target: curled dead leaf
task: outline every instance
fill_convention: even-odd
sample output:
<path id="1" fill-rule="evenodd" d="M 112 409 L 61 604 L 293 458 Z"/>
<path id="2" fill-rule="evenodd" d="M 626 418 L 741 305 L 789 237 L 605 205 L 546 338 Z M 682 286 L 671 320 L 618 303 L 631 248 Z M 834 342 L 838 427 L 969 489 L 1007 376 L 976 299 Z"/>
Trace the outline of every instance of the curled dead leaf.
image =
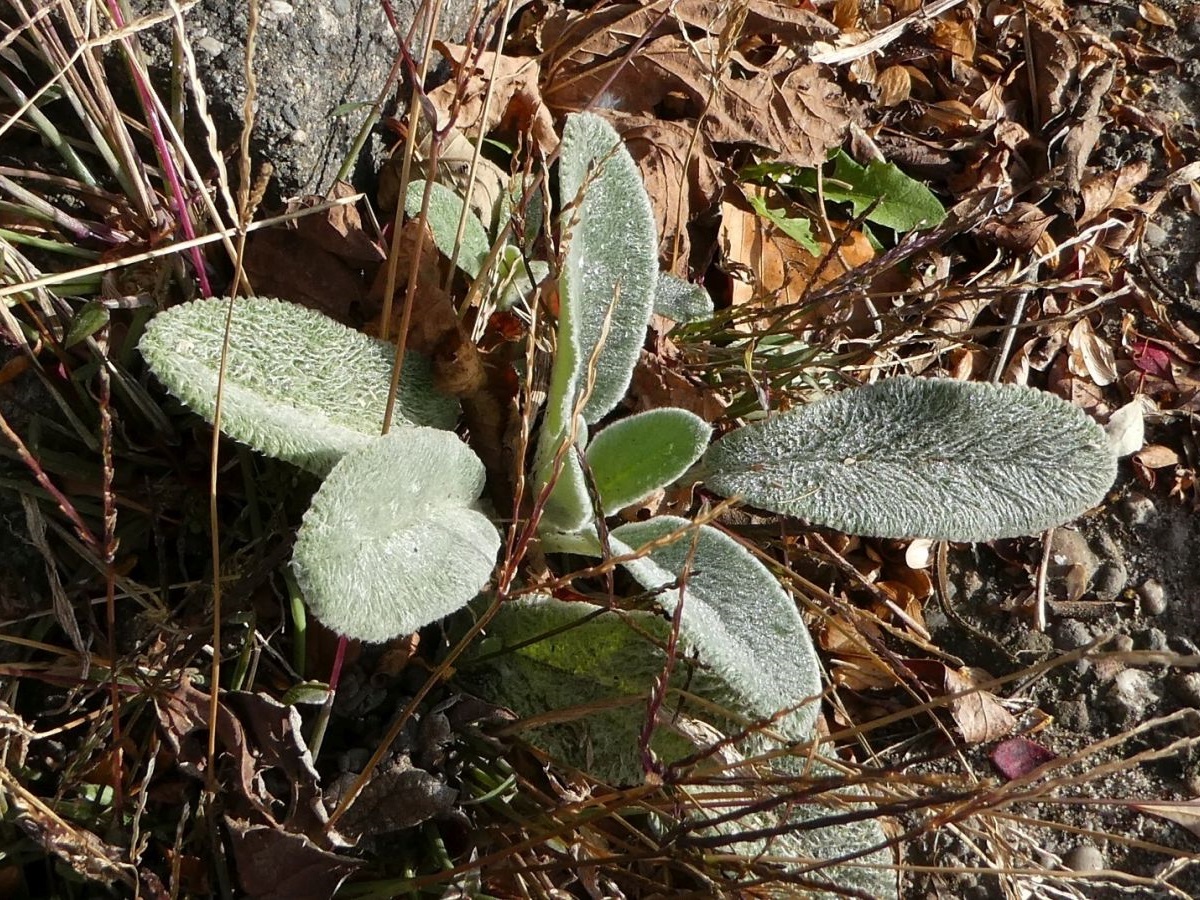
<path id="1" fill-rule="evenodd" d="M 949 707 L 950 713 L 964 738 L 969 744 L 984 743 L 996 740 L 1009 734 L 1016 726 L 1016 719 L 1002 705 L 995 695 L 985 690 L 977 689 L 977 685 L 993 680 L 991 676 L 983 670 L 971 667 L 955 669 L 946 667 L 944 687 L 947 694 L 964 694 L 951 699 Z"/>

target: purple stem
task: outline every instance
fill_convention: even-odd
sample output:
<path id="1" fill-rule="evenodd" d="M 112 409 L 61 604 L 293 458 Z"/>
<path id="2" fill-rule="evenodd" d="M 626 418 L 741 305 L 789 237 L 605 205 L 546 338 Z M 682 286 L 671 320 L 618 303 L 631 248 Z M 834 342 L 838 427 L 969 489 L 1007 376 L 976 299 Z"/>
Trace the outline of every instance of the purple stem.
<path id="1" fill-rule="evenodd" d="M 178 171 L 171 156 L 152 101 L 149 86 L 134 63 L 134 54 L 128 38 L 122 38 L 121 42 L 128 56 L 129 66 L 146 120 L 151 132 L 153 141 L 171 191 L 177 218 L 186 238 L 190 240 L 195 238 L 196 234 L 185 203 L 184 194 Z M 189 251 L 203 297 L 212 297 L 212 290 L 207 275 L 202 254 L 199 247 L 192 247 Z M 117 0 L 108 0 L 109 11 L 119 29 L 126 25 Z"/>

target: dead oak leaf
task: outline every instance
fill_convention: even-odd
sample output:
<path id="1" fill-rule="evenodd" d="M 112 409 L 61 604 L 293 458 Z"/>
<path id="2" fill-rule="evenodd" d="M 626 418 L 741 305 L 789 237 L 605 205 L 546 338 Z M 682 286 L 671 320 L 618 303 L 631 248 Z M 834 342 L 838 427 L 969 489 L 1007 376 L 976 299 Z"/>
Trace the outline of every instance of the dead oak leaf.
<path id="1" fill-rule="evenodd" d="M 948 705 L 951 715 L 967 743 L 974 744 L 990 742 L 1006 736 L 1014 730 L 1017 724 L 1015 717 L 1006 710 L 995 695 L 985 690 L 977 689 L 977 685 L 992 680 L 990 675 L 982 670 L 970 667 L 955 669 L 947 667 L 945 671 L 944 684 L 946 694 L 955 695 Z"/>
<path id="2" fill-rule="evenodd" d="M 438 111 L 440 119 L 449 119 L 450 111 L 455 109 L 455 126 L 472 138 L 489 134 L 497 130 L 531 135 L 544 153 L 552 153 L 558 146 L 557 130 L 541 94 L 541 65 L 537 58 L 500 55 L 487 51 L 474 52 L 470 47 L 439 42 L 435 45 L 455 70 L 456 78 L 429 93 L 429 100 Z M 456 107 L 455 94 L 461 97 Z"/>
<path id="3" fill-rule="evenodd" d="M 796 64 L 793 48 L 837 29 L 799 10 L 789 12 L 780 4 L 755 4 L 748 12 L 738 35 L 724 34 L 729 16 L 720 14 L 721 3 L 680 3 L 672 10 L 677 22 L 651 8 L 629 5 L 609 8 L 583 18 L 562 16 L 558 29 L 542 35 L 551 45 L 544 68 L 543 96 L 555 111 L 568 112 L 591 106 L 632 115 L 659 117 L 659 105 L 670 104 L 670 119 L 700 124 L 710 142 L 751 145 L 767 149 L 781 160 L 805 168 L 822 164 L 831 148 L 841 143 L 850 121 L 841 89 L 811 64 Z M 752 40 L 781 49 L 770 66 L 756 66 L 728 46 Z M 682 25 L 701 33 L 684 37 Z M 641 40 L 637 54 L 626 53 Z"/>
<path id="4" fill-rule="evenodd" d="M 691 251 L 687 225 L 699 214 L 713 206 L 719 199 L 721 187 L 719 168 L 707 141 L 686 123 L 636 116 L 612 118 L 628 150 L 639 167 L 652 203 L 660 240 L 660 250 L 664 258 L 671 262 L 676 258 L 686 261 Z"/>
<path id="5" fill-rule="evenodd" d="M 701 118 L 705 136 L 713 143 L 743 144 L 757 146 L 773 152 L 778 160 L 800 167 L 817 167 L 824 163 L 831 149 L 841 144 L 851 121 L 840 87 L 822 75 L 817 65 L 803 64 L 775 76 L 763 71 L 748 78 L 735 78 L 730 71 L 723 72 L 710 102 L 711 89 L 698 61 L 690 54 L 648 55 L 643 67 L 654 71 L 676 91 L 688 98 L 690 118 Z"/>
<path id="6" fill-rule="evenodd" d="M 1141 160 L 1119 169 L 1107 171 L 1083 183 L 1081 189 L 1082 209 L 1076 221 L 1079 226 L 1088 224 L 1113 209 L 1125 209 L 1135 206 L 1137 201 L 1133 194 L 1133 189 L 1146 181 L 1149 174 L 1149 163 Z"/>
<path id="7" fill-rule="evenodd" d="M 240 886 L 246 897 L 261 900 L 322 900 L 334 895 L 342 883 L 363 864 L 359 861 L 321 848 L 306 836 L 228 816 L 225 820 L 237 869 Z"/>
<path id="8" fill-rule="evenodd" d="M 734 306 L 758 306 L 765 310 L 796 303 L 812 288 L 827 284 L 874 257 L 874 250 L 864 233 L 857 231 L 843 237 L 836 253 L 829 254 L 830 244 L 823 238 L 813 237 L 821 255 L 816 255 L 771 223 L 764 220 L 748 203 L 746 196 L 759 196 L 773 209 L 780 202 L 777 197 L 768 199 L 764 189 L 746 184 L 741 191 L 733 187 L 727 189 L 721 204 L 721 223 L 717 232 L 723 267 L 733 275 L 732 302 Z M 830 309 L 816 308 L 807 315 L 812 318 L 831 313 Z M 780 209 L 789 220 L 800 216 L 797 210 Z M 742 328 L 752 329 L 753 323 L 744 321 Z"/>

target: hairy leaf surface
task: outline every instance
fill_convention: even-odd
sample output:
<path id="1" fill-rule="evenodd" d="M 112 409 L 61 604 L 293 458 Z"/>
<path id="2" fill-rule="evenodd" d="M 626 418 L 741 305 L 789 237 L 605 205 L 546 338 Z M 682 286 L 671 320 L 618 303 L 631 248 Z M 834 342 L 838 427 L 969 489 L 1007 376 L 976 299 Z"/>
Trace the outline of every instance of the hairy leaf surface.
<path id="1" fill-rule="evenodd" d="M 702 661 L 730 688 L 732 706 L 750 715 L 764 718 L 793 707 L 797 709 L 779 721 L 778 728 L 798 741 L 810 737 L 817 710 L 811 699 L 820 693 L 820 671 L 809 633 L 793 601 L 765 567 L 730 536 L 704 525 L 691 537 L 687 536 L 623 566 L 646 588 L 652 590 L 674 584 L 687 569 L 680 634 L 700 652 Z M 636 549 L 688 525 L 687 519 L 662 515 L 644 522 L 624 524 L 611 532 L 614 552 L 622 552 L 619 547 Z M 669 614 L 680 600 L 679 589 L 668 589 L 655 597 Z"/>
<path id="2" fill-rule="evenodd" d="M 492 522 L 474 507 L 485 482 L 484 465 L 452 432 L 404 426 L 343 457 L 316 493 L 297 536 L 292 565 L 303 594 L 314 615 L 327 627 L 352 639 L 379 642 L 412 632 L 466 605 L 489 581 L 501 541 Z"/>
<path id="3" fill-rule="evenodd" d="M 712 317 L 714 308 L 712 299 L 704 288 L 665 272 L 659 272 L 654 302 L 654 312 L 681 324 L 703 321 Z"/>
<path id="4" fill-rule="evenodd" d="M 432 186 L 426 220 L 438 250 L 448 259 L 452 258 L 460 219 L 464 204 L 462 199 L 450 188 L 435 182 Z M 485 227 L 474 212 L 468 210 L 456 265 L 473 278 L 477 277 L 490 250 L 490 244 Z M 426 182 L 422 180 L 410 182 L 405 200 L 405 212 L 411 219 L 420 215 Z"/>
<path id="5" fill-rule="evenodd" d="M 263 453 L 286 460 L 317 474 L 325 474 L 346 451 L 373 441 L 380 434 L 390 383 L 395 348 L 344 326 L 319 313 L 297 305 L 269 298 L 239 298 L 233 311 L 223 395 L 221 431 Z M 213 422 L 225 323 L 230 301 L 226 299 L 187 302 L 159 314 L 149 324 L 138 347 L 153 372 L 176 397 L 207 420 Z M 458 402 L 434 390 L 428 361 L 416 354 L 407 353 L 396 408 L 397 423 L 453 428 L 459 414 Z"/>
<path id="6" fill-rule="evenodd" d="M 655 678 L 662 671 L 666 658 L 657 644 L 666 641 L 669 624 L 659 615 L 643 612 L 617 613 L 586 602 L 565 602 L 537 595 L 505 603 L 488 628 L 488 638 L 471 649 L 460 668 L 460 678 L 476 694 L 514 710 L 524 718 L 549 712 L 578 709 L 578 715 L 557 717 L 555 723 L 534 728 L 525 736 L 561 763 L 586 770 L 594 776 L 614 784 L 640 784 L 644 775 L 637 744 L 646 714 L 646 703 Z M 678 759 L 694 748 L 664 731 L 652 745 L 661 758 Z M 471 656 L 488 657 L 483 663 L 472 665 Z"/>
<path id="7" fill-rule="evenodd" d="M 568 117 L 561 146 L 560 195 L 568 244 L 560 288 L 560 314 L 558 340 L 546 422 L 560 436 L 586 382 L 588 359 L 603 338 L 593 389 L 582 413 L 587 423 L 594 423 L 615 407 L 627 390 L 650 317 L 658 277 L 657 234 L 653 212 L 638 168 L 614 129 L 599 116 L 583 113 Z"/>
<path id="8" fill-rule="evenodd" d="M 556 760 L 614 785 L 639 784 L 645 777 L 638 743 L 655 679 L 664 671 L 669 624 L 662 616 L 641 612 L 618 612 L 585 602 L 565 602 L 545 597 L 532 597 L 506 603 L 488 628 L 488 638 L 470 649 L 457 676 L 474 693 L 530 719 L 554 712 L 551 723 L 529 728 L 521 734 Z M 742 786 L 731 788 L 727 799 L 719 786 L 695 787 L 687 816 L 701 833 L 728 835 L 729 849 L 751 857 L 766 852 L 785 871 L 815 860 L 830 859 L 883 843 L 884 835 L 873 818 L 825 828 L 802 827 L 805 822 L 852 808 L 846 800 L 828 805 L 819 795 L 806 804 L 786 804 L 774 812 L 754 813 L 720 825 L 703 825 L 706 818 L 721 816 L 747 801 Z M 724 706 L 737 696 L 723 680 L 723 672 L 710 670 L 701 654 L 701 666 L 693 670 L 686 663 L 695 648 L 684 634 L 670 688 L 650 745 L 657 760 L 668 764 L 708 748 L 722 733 L 702 723 L 722 718 L 678 693 L 681 689 Z M 890 852 L 884 850 L 864 859 L 880 869 L 843 867 L 811 873 L 814 881 L 855 887 L 876 898 L 895 898 Z M 820 764 L 786 756 L 775 760 L 776 776 L 827 778 L 836 773 Z M 781 832 L 770 842 L 737 840 L 738 833 L 758 829 Z M 718 766 L 741 754 L 728 746 L 711 761 Z M 773 671 L 778 656 L 760 661 L 763 671 Z M 777 745 L 760 741 L 745 749 L 757 752 Z M 762 799 L 770 798 L 771 787 L 758 788 Z M 735 767 L 720 774 L 740 774 Z"/>
<path id="9" fill-rule="evenodd" d="M 1099 502 L 1115 478 L 1116 460 L 1100 427 L 1078 408 L 1044 391 L 1010 385 L 976 384 L 943 379 L 894 378 L 869 387 L 845 391 L 722 437 L 706 452 L 703 463 L 706 486 L 725 496 L 739 495 L 753 505 L 851 533 L 894 538 L 920 537 L 958 541 L 982 541 L 1035 533 L 1072 519 Z"/>
<path id="10" fill-rule="evenodd" d="M 586 460 L 591 469 L 603 512 L 609 515 L 646 497 L 656 490 L 672 483 L 687 471 L 703 453 L 711 436 L 712 428 L 696 415 L 683 409 L 661 408 L 644 412 L 616 422 L 599 432 L 587 449 Z"/>

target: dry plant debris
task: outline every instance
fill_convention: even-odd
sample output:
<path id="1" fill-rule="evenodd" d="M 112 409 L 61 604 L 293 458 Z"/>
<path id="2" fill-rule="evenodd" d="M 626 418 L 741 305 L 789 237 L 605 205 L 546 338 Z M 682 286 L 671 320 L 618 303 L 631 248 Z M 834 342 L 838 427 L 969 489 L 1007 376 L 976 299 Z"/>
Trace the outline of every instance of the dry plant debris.
<path id="1" fill-rule="evenodd" d="M 590 109 L 619 130 L 652 196 L 662 265 L 705 286 L 718 310 L 709 323 L 654 321 L 625 408 L 684 407 L 718 426 L 800 404 L 832 386 L 906 373 L 1040 385 L 1110 423 L 1131 451 L 1115 494 L 1076 531 L 967 549 L 848 537 L 745 511 L 725 512 L 720 523 L 769 558 L 801 598 L 829 671 L 821 751 L 866 786 L 887 819 L 904 896 L 1196 896 L 1199 553 L 1200 284 L 1195 276 L 1200 190 L 1200 123 L 1177 86 L 1196 77 L 1200 20 L 1185 1 L 1077 8 L 1060 0 L 878 0 L 523 4 L 512 20 L 481 14 L 477 41 L 440 47 L 449 80 L 417 91 L 413 115 L 382 121 L 397 147 L 372 198 L 347 185 L 254 214 L 263 186 L 233 140 L 208 120 L 185 6 L 124 22 L 117 7 L 0 0 L 0 426 L 1 747 L 0 894 L 39 897 L 80 881 L 150 898 L 220 892 L 300 898 L 442 890 L 508 896 L 638 897 L 802 894 L 809 871 L 790 881 L 769 855 L 748 859 L 686 830 L 687 797 L 658 785 L 612 786 L 551 766 L 504 711 L 442 689 L 415 705 L 445 647 L 437 629 L 385 649 L 350 646 L 321 756 L 310 754 L 337 642 L 310 622 L 282 571 L 312 480 L 224 444 L 209 518 L 209 435 L 143 379 L 133 346 L 154 309 L 234 287 L 291 300 L 378 334 L 405 334 L 457 396 L 500 503 L 512 500 L 549 350 L 541 323 L 557 312 L 549 281 L 529 308 L 488 314 L 479 301 L 502 268 L 494 253 L 474 280 L 437 251 L 421 217 L 397 218 L 403 172 L 454 186 L 491 226 L 494 220 L 549 252 L 554 232 L 529 203 L 548 177 L 565 114 Z M 171 98 L 131 50 L 146 29 L 170 28 L 181 40 L 184 106 L 158 108 Z M 220 556 L 222 690 L 210 693 L 214 545 Z M 624 516 L 694 512 L 707 497 L 688 488 L 653 497 Z M 559 600 L 612 596 L 611 572 L 557 584 Z M 730 775 L 751 807 L 772 798 L 744 775 L 753 765 L 730 757 Z M 374 769 L 368 758 L 410 701 L 416 710 Z M 368 787 L 331 828 L 340 803 L 363 771 Z M 399 71 L 417 73 L 409 44 L 396 48 Z M 889 164 L 903 181 L 862 180 Z M 816 787 L 797 782 L 790 800 L 802 805 Z M 265 28 L 287 12 L 270 1 Z M 410 131 L 419 159 L 404 167 Z M 535 557 L 528 577 L 550 579 Z"/>

